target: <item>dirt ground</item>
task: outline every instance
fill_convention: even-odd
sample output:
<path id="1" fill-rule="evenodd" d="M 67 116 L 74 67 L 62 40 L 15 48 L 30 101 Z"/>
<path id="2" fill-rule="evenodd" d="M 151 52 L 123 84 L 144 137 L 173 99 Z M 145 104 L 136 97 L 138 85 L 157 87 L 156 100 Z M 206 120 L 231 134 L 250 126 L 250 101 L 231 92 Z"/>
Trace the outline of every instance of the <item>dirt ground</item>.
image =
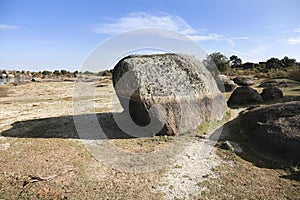
<path id="1" fill-rule="evenodd" d="M 244 150 L 242 155 L 213 146 L 206 155 L 199 154 L 197 147 L 209 141 L 212 135 L 219 133 L 216 131 L 203 137 L 195 137 L 188 149 L 173 162 L 163 168 L 152 171 L 138 172 L 126 172 L 115 168 L 103 162 L 99 162 L 85 146 L 84 141 L 80 140 L 73 122 L 73 106 L 74 82 L 34 82 L 18 85 L 0 85 L 0 199 L 177 199 L 300 199 L 300 179 L 292 174 L 299 169 L 281 167 L 276 165 L 258 165 L 263 161 Z M 103 120 L 104 125 L 112 134 L 112 138 L 106 141 L 126 151 L 136 154 L 153 152 L 165 146 L 174 139 L 166 137 L 142 138 L 138 139 L 126 138 L 116 138 L 114 134 L 119 131 L 111 121 L 110 111 L 113 91 L 112 82 L 106 78 L 100 81 L 90 82 L 95 85 L 94 109 L 84 111 L 88 113 L 98 113 Z M 221 134 L 233 130 L 225 127 Z M 112 156 L 111 152 L 107 151 L 107 159 Z M 254 159 L 245 159 L 249 157 Z"/>

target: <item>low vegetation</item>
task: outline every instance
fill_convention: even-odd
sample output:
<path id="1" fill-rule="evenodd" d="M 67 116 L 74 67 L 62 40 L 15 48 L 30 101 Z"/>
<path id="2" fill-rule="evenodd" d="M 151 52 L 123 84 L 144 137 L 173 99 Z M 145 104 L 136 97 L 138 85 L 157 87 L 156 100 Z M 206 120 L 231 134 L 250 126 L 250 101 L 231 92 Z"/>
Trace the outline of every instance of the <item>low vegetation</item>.
<path id="1" fill-rule="evenodd" d="M 251 75 L 260 78 L 289 78 L 293 80 L 300 81 L 300 63 L 297 63 L 295 59 L 286 56 L 281 59 L 275 58 L 271 58 L 266 61 L 264 61 L 257 63 L 243 63 L 241 58 L 235 55 L 233 55 L 228 59 L 226 56 L 219 52 L 216 52 L 209 55 L 205 61 L 205 63 L 210 69 L 215 65 L 220 72 L 226 75 L 233 76 L 247 75 Z"/>
<path id="2" fill-rule="evenodd" d="M 230 120 L 231 116 L 231 111 L 229 108 L 225 113 L 223 119 L 219 121 L 210 121 L 204 122 L 199 125 L 196 130 L 196 137 L 202 137 L 206 134 L 207 134 L 209 130 L 212 130 L 221 125 L 225 123 Z"/>

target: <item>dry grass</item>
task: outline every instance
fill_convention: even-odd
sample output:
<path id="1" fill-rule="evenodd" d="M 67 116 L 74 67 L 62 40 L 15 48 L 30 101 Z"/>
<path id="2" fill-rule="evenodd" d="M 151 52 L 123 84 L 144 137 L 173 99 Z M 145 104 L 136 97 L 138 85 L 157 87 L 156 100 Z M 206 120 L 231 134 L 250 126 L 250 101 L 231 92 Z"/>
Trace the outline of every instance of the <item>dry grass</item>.
<path id="1" fill-rule="evenodd" d="M 5 150 L 0 150 L 0 199 L 163 199 L 162 195 L 155 190 L 163 171 L 136 174 L 117 171 L 96 161 L 81 143 L 75 140 L 56 138 L 49 139 L 37 138 L 20 138 L 0 137 L 0 146 L 9 143 L 10 147 Z M 298 181 L 281 178 L 288 174 L 289 170 L 279 169 L 273 169 L 269 167 L 258 167 L 241 157 L 229 151 L 218 149 L 218 153 L 224 160 L 223 164 L 213 170 L 219 175 L 217 179 L 212 178 L 205 182 L 199 183 L 199 187 L 207 188 L 199 197 L 204 199 L 299 199 L 300 185 Z M 9 106 L 7 110 L 13 110 L 17 112 L 10 111 L 7 116 L 0 117 L 9 127 L 17 119 L 22 121 L 31 118 L 46 118 L 64 115 L 70 111 L 68 107 L 71 101 L 72 87 L 71 83 L 33 83 L 28 85 L 13 87 L 4 93 L 1 86 L 0 97 L 8 92 L 12 94 L 11 100 L 15 100 L 14 104 L 4 105 Z M 109 140 L 115 145 L 125 150 L 135 153 L 146 153 L 154 151 L 162 147 L 170 141 L 172 141 L 172 137 L 157 137 L 150 138 L 126 139 Z M 198 128 L 199 135 L 205 134 L 213 125 L 208 123 Z M 47 126 L 39 126 L 40 129 L 34 130 L 38 135 L 43 135 L 52 125 Z M 110 87 L 96 88 L 109 98 Z M 28 107 L 32 108 L 33 112 L 27 113 L 24 118 L 18 113 Z M 99 105 L 97 112 L 106 112 L 108 108 Z M 39 101 L 38 106 L 32 107 L 32 102 Z M 47 179 L 43 180 L 32 179 L 33 176 Z M 18 101 L 18 98 L 25 96 L 24 101 Z M 36 96 L 39 98 L 31 101 L 31 96 Z M 242 138 L 237 138 L 237 141 L 242 141 Z M 252 155 L 248 153 L 248 159 Z M 51 114 L 52 110 L 57 111 Z M 40 94 L 40 90 L 45 91 Z M 225 118 L 223 122 L 229 120 Z"/>
<path id="2" fill-rule="evenodd" d="M 3 97 L 7 97 L 9 93 L 8 87 L 2 86 L 0 86 L 0 98 Z"/>
<path id="3" fill-rule="evenodd" d="M 97 162 L 79 142 L 60 139 L 14 139 L 10 138 L 0 142 L 11 142 L 11 147 L 4 151 L 0 151 L 0 161 L 1 165 L 0 172 L 0 199 L 161 199 L 161 194 L 155 193 L 154 189 L 158 183 L 158 178 L 161 172 L 144 173 L 138 174 L 125 173 L 116 171 Z M 38 180 L 40 178 L 45 180 Z"/>
<path id="4" fill-rule="evenodd" d="M 287 164 L 265 159 L 259 156 L 249 149 L 246 144 L 247 143 L 247 139 L 241 135 L 235 123 L 229 125 L 230 134 L 217 143 L 217 154 L 223 159 L 223 163 L 214 169 L 214 171 L 218 178 L 211 178 L 198 184 L 199 187 L 204 188 L 203 192 L 199 195 L 199 199 L 299 199 L 300 195 L 300 177 L 299 168 L 287 165 Z M 243 152 L 238 154 L 231 151 L 222 149 L 222 144 L 224 140 L 232 141 L 241 145 Z"/>
<path id="5" fill-rule="evenodd" d="M 225 162 L 213 170 L 218 174 L 218 178 L 212 178 L 204 182 L 197 184 L 206 190 L 200 194 L 200 199 L 299 199 L 300 192 L 300 182 L 295 180 L 291 180 L 282 177 L 288 177 L 288 173 L 286 170 L 278 169 L 261 168 L 254 165 L 250 162 L 244 160 L 229 151 L 219 149 L 218 154 L 223 158 Z"/>
<path id="6" fill-rule="evenodd" d="M 154 137 L 144 138 L 124 139 L 118 139 L 111 141 L 114 143 L 113 144 L 122 149 L 133 153 L 149 153 L 159 149 L 169 142 L 173 140 L 173 137 L 169 136 L 156 136 Z"/>

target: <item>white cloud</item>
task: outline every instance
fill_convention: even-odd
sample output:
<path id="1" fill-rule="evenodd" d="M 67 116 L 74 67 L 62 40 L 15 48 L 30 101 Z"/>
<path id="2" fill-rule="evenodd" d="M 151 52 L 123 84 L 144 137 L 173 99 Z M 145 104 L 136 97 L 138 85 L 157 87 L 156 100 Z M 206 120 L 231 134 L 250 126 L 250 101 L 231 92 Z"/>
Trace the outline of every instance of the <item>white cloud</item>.
<path id="1" fill-rule="evenodd" d="M 0 24 L 0 30 L 12 30 L 20 28 L 18 27 L 20 26 L 10 25 L 4 24 Z"/>
<path id="2" fill-rule="evenodd" d="M 296 33 L 300 33 L 300 28 L 298 28 L 293 31 Z"/>
<path id="3" fill-rule="evenodd" d="M 296 37 L 291 37 L 288 39 L 288 43 L 291 44 L 300 44 L 300 36 L 294 36 Z"/>
<path id="4" fill-rule="evenodd" d="M 158 28 L 170 30 L 181 34 L 186 36 L 191 39 L 195 41 L 225 41 L 234 46 L 235 45 L 234 40 L 240 40 L 251 39 L 248 37 L 244 37 L 228 38 L 222 35 L 210 33 L 211 34 L 202 34 L 203 30 L 193 28 L 192 26 L 188 24 L 185 20 L 180 17 L 164 13 L 159 15 L 153 15 L 143 12 L 138 12 L 136 13 L 131 13 L 121 18 L 113 20 L 109 23 L 105 23 L 95 24 L 93 28 L 93 32 L 102 34 L 115 35 L 124 32 L 144 28 Z"/>
<path id="5" fill-rule="evenodd" d="M 193 40 L 196 41 L 200 41 L 215 40 L 224 40 L 225 38 L 224 36 L 216 34 L 211 34 L 207 35 L 190 35 L 186 36 Z"/>
<path id="6" fill-rule="evenodd" d="M 121 33 L 127 31 L 144 28 L 159 28 L 166 29 L 178 32 L 185 35 L 194 34 L 198 32 L 190 26 L 185 20 L 177 16 L 168 15 L 166 14 L 157 16 L 148 14 L 143 12 L 139 12 L 137 13 L 131 13 L 126 16 L 116 20 L 114 20 L 110 23 L 106 23 L 96 24 L 92 31 L 97 33 L 108 34 L 112 35 Z"/>
<path id="7" fill-rule="evenodd" d="M 240 37 L 236 37 L 230 38 L 233 40 L 249 40 L 252 38 L 250 37 L 246 36 L 242 36 Z"/>

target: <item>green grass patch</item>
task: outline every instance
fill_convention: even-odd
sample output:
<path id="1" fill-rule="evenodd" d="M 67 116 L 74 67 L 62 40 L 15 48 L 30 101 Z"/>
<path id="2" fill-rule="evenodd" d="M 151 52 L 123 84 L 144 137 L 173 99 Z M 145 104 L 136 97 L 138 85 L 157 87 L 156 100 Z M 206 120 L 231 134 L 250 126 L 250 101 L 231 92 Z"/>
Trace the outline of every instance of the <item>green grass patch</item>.
<path id="1" fill-rule="evenodd" d="M 204 122 L 199 125 L 196 130 L 196 135 L 194 136 L 198 137 L 202 137 L 207 134 L 208 131 L 213 129 L 228 121 L 231 117 L 231 111 L 229 108 L 225 113 L 222 120 L 216 121 L 210 121 Z"/>
<path id="2" fill-rule="evenodd" d="M 300 96 L 300 85 L 295 87 L 280 88 L 283 92 L 284 96 Z"/>

